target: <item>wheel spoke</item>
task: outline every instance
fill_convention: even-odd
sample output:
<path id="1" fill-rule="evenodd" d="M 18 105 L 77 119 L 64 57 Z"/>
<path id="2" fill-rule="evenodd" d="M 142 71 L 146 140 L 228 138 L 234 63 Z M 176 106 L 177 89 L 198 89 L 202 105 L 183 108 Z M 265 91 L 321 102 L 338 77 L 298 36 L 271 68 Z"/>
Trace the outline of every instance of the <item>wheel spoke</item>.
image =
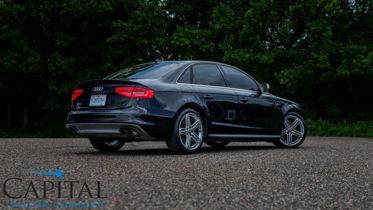
<path id="1" fill-rule="evenodd" d="M 285 128 L 286 129 L 290 128 L 290 124 L 288 120 L 288 119 L 285 118 L 284 122 Z"/>
<path id="2" fill-rule="evenodd" d="M 293 129 L 297 128 L 296 127 L 300 122 L 300 121 L 297 117 L 291 125 L 291 128 Z"/>
<path id="3" fill-rule="evenodd" d="M 179 134 L 182 135 L 186 135 L 187 133 L 187 129 L 185 128 L 179 128 Z"/>
<path id="4" fill-rule="evenodd" d="M 190 134 L 187 134 L 185 140 L 185 147 L 188 148 L 190 147 L 191 139 L 191 138 Z"/>
<path id="5" fill-rule="evenodd" d="M 199 128 L 200 124 L 200 120 L 198 118 L 190 127 L 190 131 L 194 131 Z"/>
<path id="6" fill-rule="evenodd" d="M 198 144 L 200 141 L 199 137 L 196 133 L 192 132 L 190 134 L 191 139 L 196 143 L 194 144 Z"/>
<path id="7" fill-rule="evenodd" d="M 291 132 L 294 136 L 299 137 L 303 137 L 304 134 L 301 132 L 296 130 L 292 130 L 292 132 Z"/>
<path id="8" fill-rule="evenodd" d="M 290 145 L 292 141 L 292 136 L 290 132 L 289 134 L 288 132 L 287 137 L 286 143 L 289 145 Z"/>
<path id="9" fill-rule="evenodd" d="M 186 129 L 188 129 L 189 131 L 190 127 L 190 122 L 191 124 L 190 119 L 189 113 L 188 112 L 185 116 L 186 124 Z"/>
<path id="10" fill-rule="evenodd" d="M 104 141 L 105 144 L 109 146 L 115 146 L 119 144 L 121 142 L 118 140 L 114 140 L 110 141 Z"/>

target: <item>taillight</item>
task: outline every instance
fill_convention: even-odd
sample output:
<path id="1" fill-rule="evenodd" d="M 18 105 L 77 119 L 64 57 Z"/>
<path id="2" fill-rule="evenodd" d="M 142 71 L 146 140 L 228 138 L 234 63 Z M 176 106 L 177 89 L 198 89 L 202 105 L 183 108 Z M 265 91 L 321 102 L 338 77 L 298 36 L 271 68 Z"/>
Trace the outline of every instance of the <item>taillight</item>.
<path id="1" fill-rule="evenodd" d="M 76 100 L 84 91 L 83 89 L 77 89 L 72 93 L 71 100 L 72 102 Z"/>
<path id="2" fill-rule="evenodd" d="M 142 87 L 119 87 L 115 89 L 115 92 L 126 97 L 133 98 L 146 98 L 148 99 L 153 98 L 154 94 L 154 91 L 148 88 Z"/>

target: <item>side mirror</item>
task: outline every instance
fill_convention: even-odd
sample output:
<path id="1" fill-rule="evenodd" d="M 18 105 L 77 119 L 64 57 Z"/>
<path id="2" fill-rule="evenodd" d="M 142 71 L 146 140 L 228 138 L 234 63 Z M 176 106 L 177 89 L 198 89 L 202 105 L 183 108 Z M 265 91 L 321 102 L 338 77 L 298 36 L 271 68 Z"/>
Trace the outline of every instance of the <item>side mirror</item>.
<path id="1" fill-rule="evenodd" d="M 263 92 L 268 92 L 270 88 L 270 85 L 268 83 L 265 83 L 261 84 L 262 93 Z"/>

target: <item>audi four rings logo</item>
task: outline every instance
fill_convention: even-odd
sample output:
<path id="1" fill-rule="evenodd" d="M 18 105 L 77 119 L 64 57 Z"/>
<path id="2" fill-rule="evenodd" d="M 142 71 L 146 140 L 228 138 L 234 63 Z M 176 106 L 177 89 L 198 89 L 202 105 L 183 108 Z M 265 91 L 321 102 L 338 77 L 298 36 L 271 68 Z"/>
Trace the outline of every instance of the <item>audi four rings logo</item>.
<path id="1" fill-rule="evenodd" d="M 101 86 L 96 86 L 98 87 L 94 87 L 93 86 L 92 91 L 97 92 L 98 91 L 102 91 L 103 89 L 103 87 Z"/>

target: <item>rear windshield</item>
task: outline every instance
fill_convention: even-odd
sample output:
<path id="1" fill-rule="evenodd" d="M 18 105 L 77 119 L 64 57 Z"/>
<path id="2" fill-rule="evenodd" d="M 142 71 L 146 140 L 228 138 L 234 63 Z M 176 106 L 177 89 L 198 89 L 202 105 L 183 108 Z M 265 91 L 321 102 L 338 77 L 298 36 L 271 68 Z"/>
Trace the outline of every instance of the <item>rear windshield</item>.
<path id="1" fill-rule="evenodd" d="M 134 66 L 121 70 L 105 78 L 106 79 L 136 79 L 159 78 L 167 74 L 172 71 L 178 67 L 179 67 L 180 63 L 176 62 L 163 62 L 159 63 L 147 63 Z"/>

